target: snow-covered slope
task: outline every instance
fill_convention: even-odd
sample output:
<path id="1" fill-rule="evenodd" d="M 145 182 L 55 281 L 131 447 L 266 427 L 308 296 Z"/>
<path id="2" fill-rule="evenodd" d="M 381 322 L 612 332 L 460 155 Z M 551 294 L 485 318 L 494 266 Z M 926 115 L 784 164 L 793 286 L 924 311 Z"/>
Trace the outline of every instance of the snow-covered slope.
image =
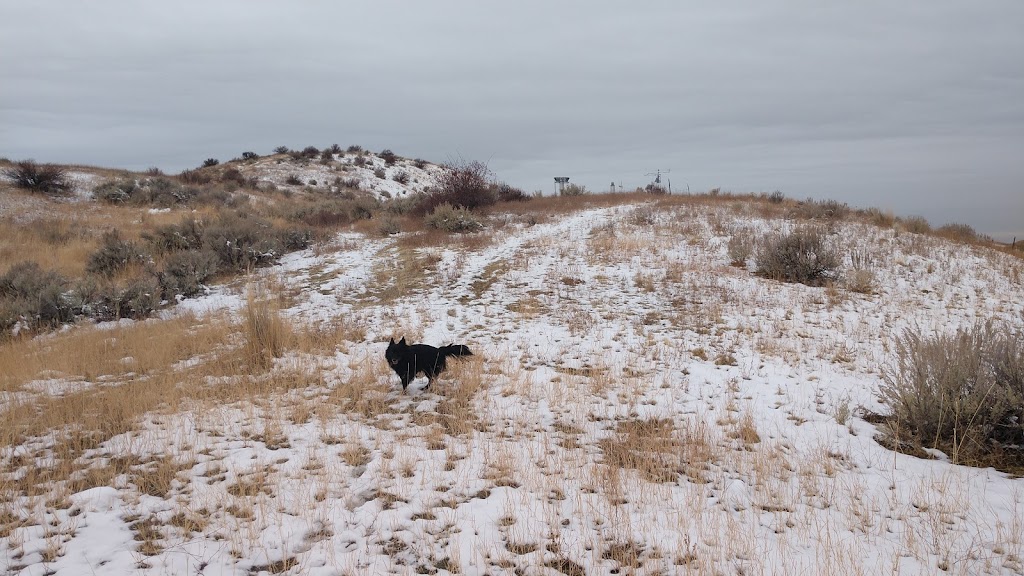
<path id="1" fill-rule="evenodd" d="M 392 165 L 388 165 L 382 157 L 368 152 L 354 153 L 341 152 L 333 155 L 325 163 L 320 156 L 306 160 L 297 160 L 285 154 L 262 157 L 249 162 L 240 162 L 236 166 L 246 178 L 255 178 L 260 182 L 271 183 L 280 188 L 296 190 L 306 187 L 337 188 L 342 184 L 354 184 L 361 190 L 369 192 L 381 198 L 393 198 L 424 191 L 436 185 L 438 175 L 445 169 L 435 164 L 398 157 Z"/>
<path id="2" fill-rule="evenodd" d="M 416 249 L 400 246 L 401 239 L 341 235 L 331 249 L 292 254 L 262 275 L 286 297 L 283 313 L 296 328 L 342 327 L 328 352 L 293 351 L 278 359 L 272 372 L 307 374 L 307 384 L 227 404 L 197 400 L 191 409 L 148 416 L 140 430 L 118 435 L 88 452 L 94 459 L 126 454 L 185 462 L 167 494 L 147 494 L 125 478 L 69 496 L 69 507 L 48 507 L 44 498 L 23 499 L 7 513 L 39 520 L 11 530 L 0 539 L 0 567 L 12 574 L 539 574 L 1024 574 L 1024 479 L 890 452 L 874 441 L 875 427 L 857 417 L 859 406 L 880 410 L 875 395 L 894 335 L 910 325 L 945 331 L 993 316 L 1024 330 L 1023 262 L 996 252 L 853 222 L 835 224 L 832 237 L 850 254 L 857 250 L 874 279 L 874 294 L 770 282 L 729 264 L 726 246 L 731 235 L 757 236 L 793 223 L 764 219 L 743 203 L 683 204 L 656 209 L 642 204 L 593 208 L 534 220 L 497 215 L 482 242 Z M 419 343 L 467 343 L 476 356 L 454 367 L 428 392 L 421 377 L 405 395 L 382 358 L 389 337 L 402 334 Z M 246 294 L 225 286 L 172 312 L 204 315 L 244 309 Z M 140 521 L 156 533 L 140 540 Z"/>

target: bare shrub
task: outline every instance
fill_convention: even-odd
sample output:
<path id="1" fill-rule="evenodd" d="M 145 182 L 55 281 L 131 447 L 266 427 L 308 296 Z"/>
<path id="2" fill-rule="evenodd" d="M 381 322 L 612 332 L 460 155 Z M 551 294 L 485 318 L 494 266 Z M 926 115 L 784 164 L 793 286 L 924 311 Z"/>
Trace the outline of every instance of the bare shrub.
<path id="1" fill-rule="evenodd" d="M 453 207 L 472 210 L 485 206 L 493 205 L 497 200 L 497 193 L 491 185 L 492 174 L 485 164 L 475 161 L 473 162 L 459 162 L 447 164 L 444 171 L 438 178 L 438 189 L 426 195 L 417 207 L 417 211 L 421 214 L 429 214 L 437 207 L 443 204 L 449 204 Z"/>
<path id="2" fill-rule="evenodd" d="M 259 158 L 258 154 L 252 151 L 246 151 L 241 154 L 241 158 L 248 161 L 255 160 Z"/>
<path id="3" fill-rule="evenodd" d="M 289 152 L 289 148 L 286 146 L 279 146 L 275 148 L 274 147 L 273 152 L 275 154 L 285 154 Z"/>
<path id="4" fill-rule="evenodd" d="M 304 185 L 302 181 L 298 176 L 294 174 L 290 174 L 290 175 L 286 177 L 285 182 L 288 185 L 299 186 Z"/>
<path id="5" fill-rule="evenodd" d="M 395 164 L 397 160 L 397 156 L 394 152 L 389 149 L 384 149 L 377 155 L 384 160 L 386 165 L 390 166 Z"/>
<path id="6" fill-rule="evenodd" d="M 54 196 L 61 196 L 70 194 L 72 186 L 66 170 L 62 167 L 51 164 L 38 164 L 32 159 L 15 162 L 12 168 L 7 168 L 2 171 L 3 175 L 11 180 L 16 187 L 33 192 Z"/>
<path id="7" fill-rule="evenodd" d="M 496 193 L 498 202 L 510 202 L 527 201 L 531 199 L 531 196 L 521 189 L 505 183 L 501 183 L 497 185 Z"/>
<path id="8" fill-rule="evenodd" d="M 122 238 L 119 231 L 115 229 L 104 233 L 100 248 L 89 256 L 86 266 L 87 272 L 107 277 L 112 277 L 132 266 L 147 262 L 150 258 L 136 243 Z"/>
<path id="9" fill-rule="evenodd" d="M 213 167 L 219 165 L 219 160 L 215 158 L 208 158 L 202 163 L 202 167 Z"/>
<path id="10" fill-rule="evenodd" d="M 759 275 L 776 280 L 800 283 L 812 286 L 819 286 L 835 278 L 841 261 L 837 251 L 827 245 L 825 234 L 817 228 L 809 227 L 797 229 L 787 234 L 768 238 L 761 242 L 755 258 L 756 270 Z"/>
<path id="11" fill-rule="evenodd" d="M 405 185 L 409 183 L 410 178 L 407 172 L 403 171 L 399 171 L 393 175 L 392 179 L 397 183 Z"/>
<path id="12" fill-rule="evenodd" d="M 465 207 L 455 207 L 450 204 L 445 203 L 438 206 L 426 217 L 426 223 L 429 227 L 442 230 L 453 233 L 469 232 L 473 232 L 482 228 L 481 223 L 474 219 L 472 213 Z"/>
<path id="13" fill-rule="evenodd" d="M 376 168 L 373 172 L 375 176 L 379 179 L 385 179 L 386 177 L 386 172 L 384 168 Z"/>
<path id="14" fill-rule="evenodd" d="M 781 203 L 785 200 L 785 196 L 780 190 L 776 190 L 768 194 L 767 198 L 769 202 L 779 204 L 777 203 Z"/>
<path id="15" fill-rule="evenodd" d="M 989 464 L 1016 462 L 1017 466 L 1024 464 L 1024 454 L 1020 448 L 1024 443 L 1024 338 L 1009 327 L 989 321 L 981 322 L 953 334 L 923 335 L 920 329 L 907 329 L 896 341 L 894 363 L 882 372 L 884 382 L 878 397 L 891 411 L 886 420 L 893 436 L 901 441 L 945 451 L 956 463 L 985 462 Z"/>

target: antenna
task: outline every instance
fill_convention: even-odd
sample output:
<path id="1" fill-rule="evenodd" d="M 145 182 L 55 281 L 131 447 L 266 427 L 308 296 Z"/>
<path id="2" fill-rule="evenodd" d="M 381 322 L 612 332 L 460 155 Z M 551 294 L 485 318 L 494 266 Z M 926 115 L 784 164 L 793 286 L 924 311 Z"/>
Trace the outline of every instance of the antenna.
<path id="1" fill-rule="evenodd" d="M 648 176 L 655 176 L 654 183 L 659 185 L 661 182 L 661 178 L 662 174 L 667 174 L 671 172 L 671 169 L 663 170 L 659 169 L 654 172 L 645 174 Z"/>
<path id="2" fill-rule="evenodd" d="M 658 169 L 654 172 L 645 174 L 648 176 L 655 176 L 654 181 L 646 187 L 647 191 L 651 193 L 665 193 L 665 189 L 661 185 L 662 175 L 670 173 L 672 169 L 661 170 L 663 169 Z M 671 193 L 671 183 L 669 179 L 668 193 Z"/>

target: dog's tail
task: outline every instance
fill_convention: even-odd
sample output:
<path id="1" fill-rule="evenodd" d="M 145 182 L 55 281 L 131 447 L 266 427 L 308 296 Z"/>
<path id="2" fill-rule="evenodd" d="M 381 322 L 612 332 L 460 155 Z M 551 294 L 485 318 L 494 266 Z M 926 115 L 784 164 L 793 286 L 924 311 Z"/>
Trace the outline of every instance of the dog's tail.
<path id="1" fill-rule="evenodd" d="M 468 346 L 457 344 L 452 345 L 444 346 L 439 349 L 441 353 L 446 357 L 456 356 L 468 356 L 473 355 Z"/>

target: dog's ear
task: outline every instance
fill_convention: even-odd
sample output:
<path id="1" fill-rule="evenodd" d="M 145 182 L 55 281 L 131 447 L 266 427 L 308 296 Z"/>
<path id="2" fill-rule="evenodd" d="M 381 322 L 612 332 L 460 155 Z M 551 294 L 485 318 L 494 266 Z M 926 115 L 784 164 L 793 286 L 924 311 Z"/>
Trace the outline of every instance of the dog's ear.
<path id="1" fill-rule="evenodd" d="M 392 336 L 389 340 L 389 344 L 392 345 L 396 344 Z"/>
<path id="2" fill-rule="evenodd" d="M 399 342 L 400 345 L 407 345 L 405 337 L 403 336 L 401 340 Z"/>

